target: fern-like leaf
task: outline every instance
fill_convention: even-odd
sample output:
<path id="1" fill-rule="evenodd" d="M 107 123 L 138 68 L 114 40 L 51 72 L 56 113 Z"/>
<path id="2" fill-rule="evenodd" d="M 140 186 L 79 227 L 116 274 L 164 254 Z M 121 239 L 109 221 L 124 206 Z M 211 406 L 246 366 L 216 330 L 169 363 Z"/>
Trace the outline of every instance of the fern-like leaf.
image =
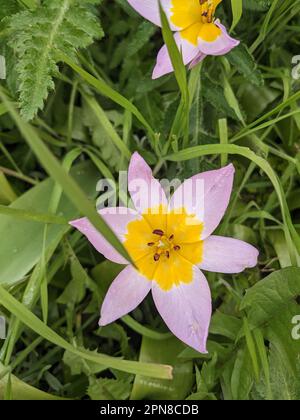
<path id="1" fill-rule="evenodd" d="M 74 57 L 77 49 L 86 47 L 92 43 L 94 39 L 100 38 L 103 33 L 95 13 L 93 6 L 99 4 L 101 0 L 45 0 L 40 7 L 32 11 L 23 11 L 12 16 L 9 21 L 9 25 L 11 32 L 8 44 L 14 51 L 17 60 L 16 69 L 18 76 L 18 82 L 19 98 L 22 116 L 27 120 L 31 120 L 36 114 L 38 110 L 42 109 L 49 92 L 54 89 L 53 77 L 58 74 L 57 62 L 59 61 L 59 51 Z"/>
<path id="2" fill-rule="evenodd" d="M 20 7 L 17 1 L 18 0 L 0 0 L 0 21 L 5 18 L 12 15 L 13 14 L 17 13 L 19 11 Z"/>

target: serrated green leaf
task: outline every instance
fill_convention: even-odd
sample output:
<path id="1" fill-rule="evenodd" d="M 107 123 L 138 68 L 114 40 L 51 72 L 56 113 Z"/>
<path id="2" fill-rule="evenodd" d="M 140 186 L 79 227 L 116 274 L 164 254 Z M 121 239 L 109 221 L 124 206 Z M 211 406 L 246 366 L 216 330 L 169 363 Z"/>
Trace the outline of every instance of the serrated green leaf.
<path id="1" fill-rule="evenodd" d="M 246 79 L 253 83 L 257 85 L 263 85 L 263 80 L 262 76 L 260 72 L 257 68 L 257 65 L 253 57 L 248 49 L 245 45 L 241 44 L 235 48 L 228 53 L 226 57 L 231 64 L 242 74 L 243 74 Z"/>
<path id="2" fill-rule="evenodd" d="M 96 17 L 91 8 L 92 4 L 98 4 L 100 0 L 85 2 L 78 0 L 46 0 L 40 6 L 33 10 L 22 11 L 12 16 L 9 21 L 10 35 L 7 43 L 14 51 L 17 58 L 16 69 L 18 76 L 19 97 L 22 116 L 27 120 L 31 120 L 36 114 L 38 110 L 42 109 L 49 92 L 54 89 L 53 77 L 58 74 L 57 60 L 59 51 L 73 57 L 77 49 L 86 47 L 92 43 L 94 39 L 102 38 L 103 33 Z"/>
<path id="3" fill-rule="evenodd" d="M 90 378 L 90 384 L 88 388 L 87 392 L 89 396 L 92 400 L 127 400 L 130 394 L 132 385 L 131 386 L 130 380 L 117 379 L 101 378 L 100 379 Z"/>
<path id="4" fill-rule="evenodd" d="M 247 291 L 245 296 L 242 301 L 241 308 L 247 310 L 249 322 L 253 326 L 260 326 L 268 322 L 281 314 L 300 295 L 300 268 L 290 267 L 278 271 L 271 274 Z"/>

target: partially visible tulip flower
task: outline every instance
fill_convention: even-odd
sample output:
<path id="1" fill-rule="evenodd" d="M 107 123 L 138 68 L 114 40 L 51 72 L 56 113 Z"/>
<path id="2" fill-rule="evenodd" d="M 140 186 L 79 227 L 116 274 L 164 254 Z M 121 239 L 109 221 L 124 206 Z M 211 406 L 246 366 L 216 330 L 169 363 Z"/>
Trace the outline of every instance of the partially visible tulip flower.
<path id="1" fill-rule="evenodd" d="M 217 7 L 222 0 L 161 0 L 161 4 L 168 18 L 171 29 L 175 32 L 174 36 L 179 49 L 182 53 L 183 61 L 185 65 L 189 64 L 191 68 L 200 62 L 208 55 L 224 55 L 239 44 L 239 41 L 234 39 L 229 36 L 225 28 L 215 16 L 215 12 Z M 142 16 L 156 25 L 161 27 L 161 22 L 159 8 L 159 0 L 127 0 L 130 5 Z M 168 52 L 166 45 L 158 52 L 157 63 L 153 72 L 153 80 L 173 71 L 173 67 Z"/>
<path id="2" fill-rule="evenodd" d="M 126 266 L 112 283 L 103 302 L 99 324 L 103 326 L 113 322 L 136 308 L 151 290 L 156 307 L 166 324 L 175 336 L 198 351 L 207 353 L 206 345 L 212 310 L 211 295 L 209 286 L 205 277 L 201 270 L 224 273 L 238 273 L 257 264 L 258 252 L 253 246 L 239 240 L 226 237 L 211 235 L 219 224 L 229 203 L 234 177 L 234 168 L 232 164 L 220 169 L 198 174 L 182 183 L 169 201 L 159 182 L 153 176 L 150 168 L 138 153 L 134 153 L 129 166 L 128 179 L 129 190 L 135 210 L 124 207 L 100 209 L 101 215 L 123 243 L 136 267 L 132 265 L 111 246 L 91 224 L 85 217 L 70 223 L 84 234 L 94 247 L 109 260 Z M 141 184 L 147 187 L 141 192 Z M 199 182 L 203 189 L 197 190 Z"/>

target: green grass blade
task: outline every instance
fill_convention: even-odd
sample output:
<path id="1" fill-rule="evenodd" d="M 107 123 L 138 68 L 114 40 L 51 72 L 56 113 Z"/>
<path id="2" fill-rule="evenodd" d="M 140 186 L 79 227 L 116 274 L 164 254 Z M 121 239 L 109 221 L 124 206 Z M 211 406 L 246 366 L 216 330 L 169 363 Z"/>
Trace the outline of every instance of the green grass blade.
<path id="1" fill-rule="evenodd" d="M 68 223 L 69 222 L 62 217 L 50 214 L 45 214 L 32 211 L 18 209 L 2 205 L 0 205 L 0 214 L 14 217 L 17 219 L 32 221 L 34 221 L 39 223 L 64 225 Z"/>
<path id="2" fill-rule="evenodd" d="M 8 100 L 0 89 L 0 96 L 7 106 L 12 117 L 29 145 L 40 161 L 47 172 L 61 187 L 70 200 L 81 213 L 87 217 L 94 226 L 108 241 L 117 251 L 129 261 L 132 261 L 126 250 L 115 234 L 99 215 L 94 207 L 89 201 L 80 187 L 60 164 L 55 157 L 40 139 L 33 127 L 22 120 L 16 110 Z"/>
<path id="3" fill-rule="evenodd" d="M 257 384 L 259 382 L 260 376 L 260 372 L 258 360 L 256 352 L 256 348 L 254 340 L 249 326 L 249 322 L 245 316 L 243 327 L 246 340 L 247 346 L 251 359 L 255 376 Z"/>
<path id="4" fill-rule="evenodd" d="M 219 122 L 219 130 L 220 144 L 227 145 L 228 143 L 228 132 L 227 119 L 220 119 Z M 225 166 L 227 163 L 228 159 L 228 155 L 226 154 L 222 154 L 221 157 L 221 166 Z"/>
<path id="5" fill-rule="evenodd" d="M 93 97 L 83 94 L 84 98 L 87 103 L 97 118 L 112 141 L 119 150 L 121 152 L 122 156 L 126 157 L 129 162 L 131 155 L 130 151 L 118 134 L 109 120 L 104 111 L 95 99 Z"/>
<path id="6" fill-rule="evenodd" d="M 169 23 L 165 13 L 160 3 L 160 13 L 162 25 L 162 33 L 164 41 L 167 47 L 170 58 L 173 66 L 176 79 L 182 95 L 184 99 L 184 102 L 188 102 L 188 91 L 186 70 L 183 61 L 182 56 L 179 50 L 175 41 L 173 32 L 171 31 Z"/>
<path id="7" fill-rule="evenodd" d="M 112 88 L 106 83 L 102 80 L 96 78 L 87 72 L 71 60 L 68 56 L 61 54 L 61 59 L 73 69 L 77 73 L 89 84 L 95 88 L 98 92 L 105 96 L 109 98 L 116 103 L 132 113 L 141 123 L 144 126 L 151 136 L 154 136 L 154 132 L 153 130 L 147 121 L 137 108 L 127 99 L 121 95 Z"/>
<path id="8" fill-rule="evenodd" d="M 106 355 L 78 349 L 73 346 L 65 340 L 59 335 L 46 325 L 22 304 L 18 301 L 8 292 L 0 285 L 0 304 L 19 319 L 36 333 L 52 343 L 70 352 L 83 358 L 107 367 L 112 368 L 126 372 L 135 374 L 139 374 L 155 378 L 166 379 L 172 379 L 172 366 L 147 363 L 143 363 L 118 359 L 118 358 L 107 356 Z"/>
<path id="9" fill-rule="evenodd" d="M 231 0 L 231 5 L 233 17 L 232 25 L 230 31 L 231 32 L 232 32 L 239 22 L 242 16 L 243 10 L 243 1 L 241 0 Z"/>

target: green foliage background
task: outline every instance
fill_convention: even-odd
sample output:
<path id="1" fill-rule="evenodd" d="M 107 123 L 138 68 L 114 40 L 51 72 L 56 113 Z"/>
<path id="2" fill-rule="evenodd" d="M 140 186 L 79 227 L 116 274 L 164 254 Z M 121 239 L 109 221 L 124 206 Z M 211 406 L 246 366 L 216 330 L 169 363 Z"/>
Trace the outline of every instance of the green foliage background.
<path id="1" fill-rule="evenodd" d="M 0 82 L 0 312 L 8 320 L 8 338 L 0 343 L 0 399 L 178 399 L 215 400 L 300 399 L 300 341 L 292 338 L 293 318 L 300 314 L 300 110 L 300 80 L 291 76 L 298 71 L 292 57 L 300 54 L 300 0 L 223 0 L 218 14 L 242 44 L 225 57 L 211 57 L 186 74 L 167 25 L 163 24 L 163 36 L 169 46 L 176 73 L 155 81 L 150 80 L 155 56 L 162 43 L 161 31 L 139 17 L 124 0 L 0 0 L 0 54 L 6 57 L 7 79 Z M 97 326 L 99 310 L 107 289 L 121 267 L 104 260 L 67 222 L 81 214 L 88 216 L 98 229 L 125 255 L 126 251 L 95 212 L 96 184 L 101 177 L 116 178 L 119 170 L 125 169 L 134 150 L 139 151 L 153 167 L 157 176 L 184 179 L 200 171 L 213 169 L 232 161 L 237 169 L 234 190 L 229 209 L 219 229 L 219 233 L 248 241 L 260 249 L 259 266 L 235 276 L 206 273 L 212 290 L 214 305 L 207 355 L 202 355 L 180 343 L 168 332 L 149 297 L 131 314 L 102 329 Z"/>

